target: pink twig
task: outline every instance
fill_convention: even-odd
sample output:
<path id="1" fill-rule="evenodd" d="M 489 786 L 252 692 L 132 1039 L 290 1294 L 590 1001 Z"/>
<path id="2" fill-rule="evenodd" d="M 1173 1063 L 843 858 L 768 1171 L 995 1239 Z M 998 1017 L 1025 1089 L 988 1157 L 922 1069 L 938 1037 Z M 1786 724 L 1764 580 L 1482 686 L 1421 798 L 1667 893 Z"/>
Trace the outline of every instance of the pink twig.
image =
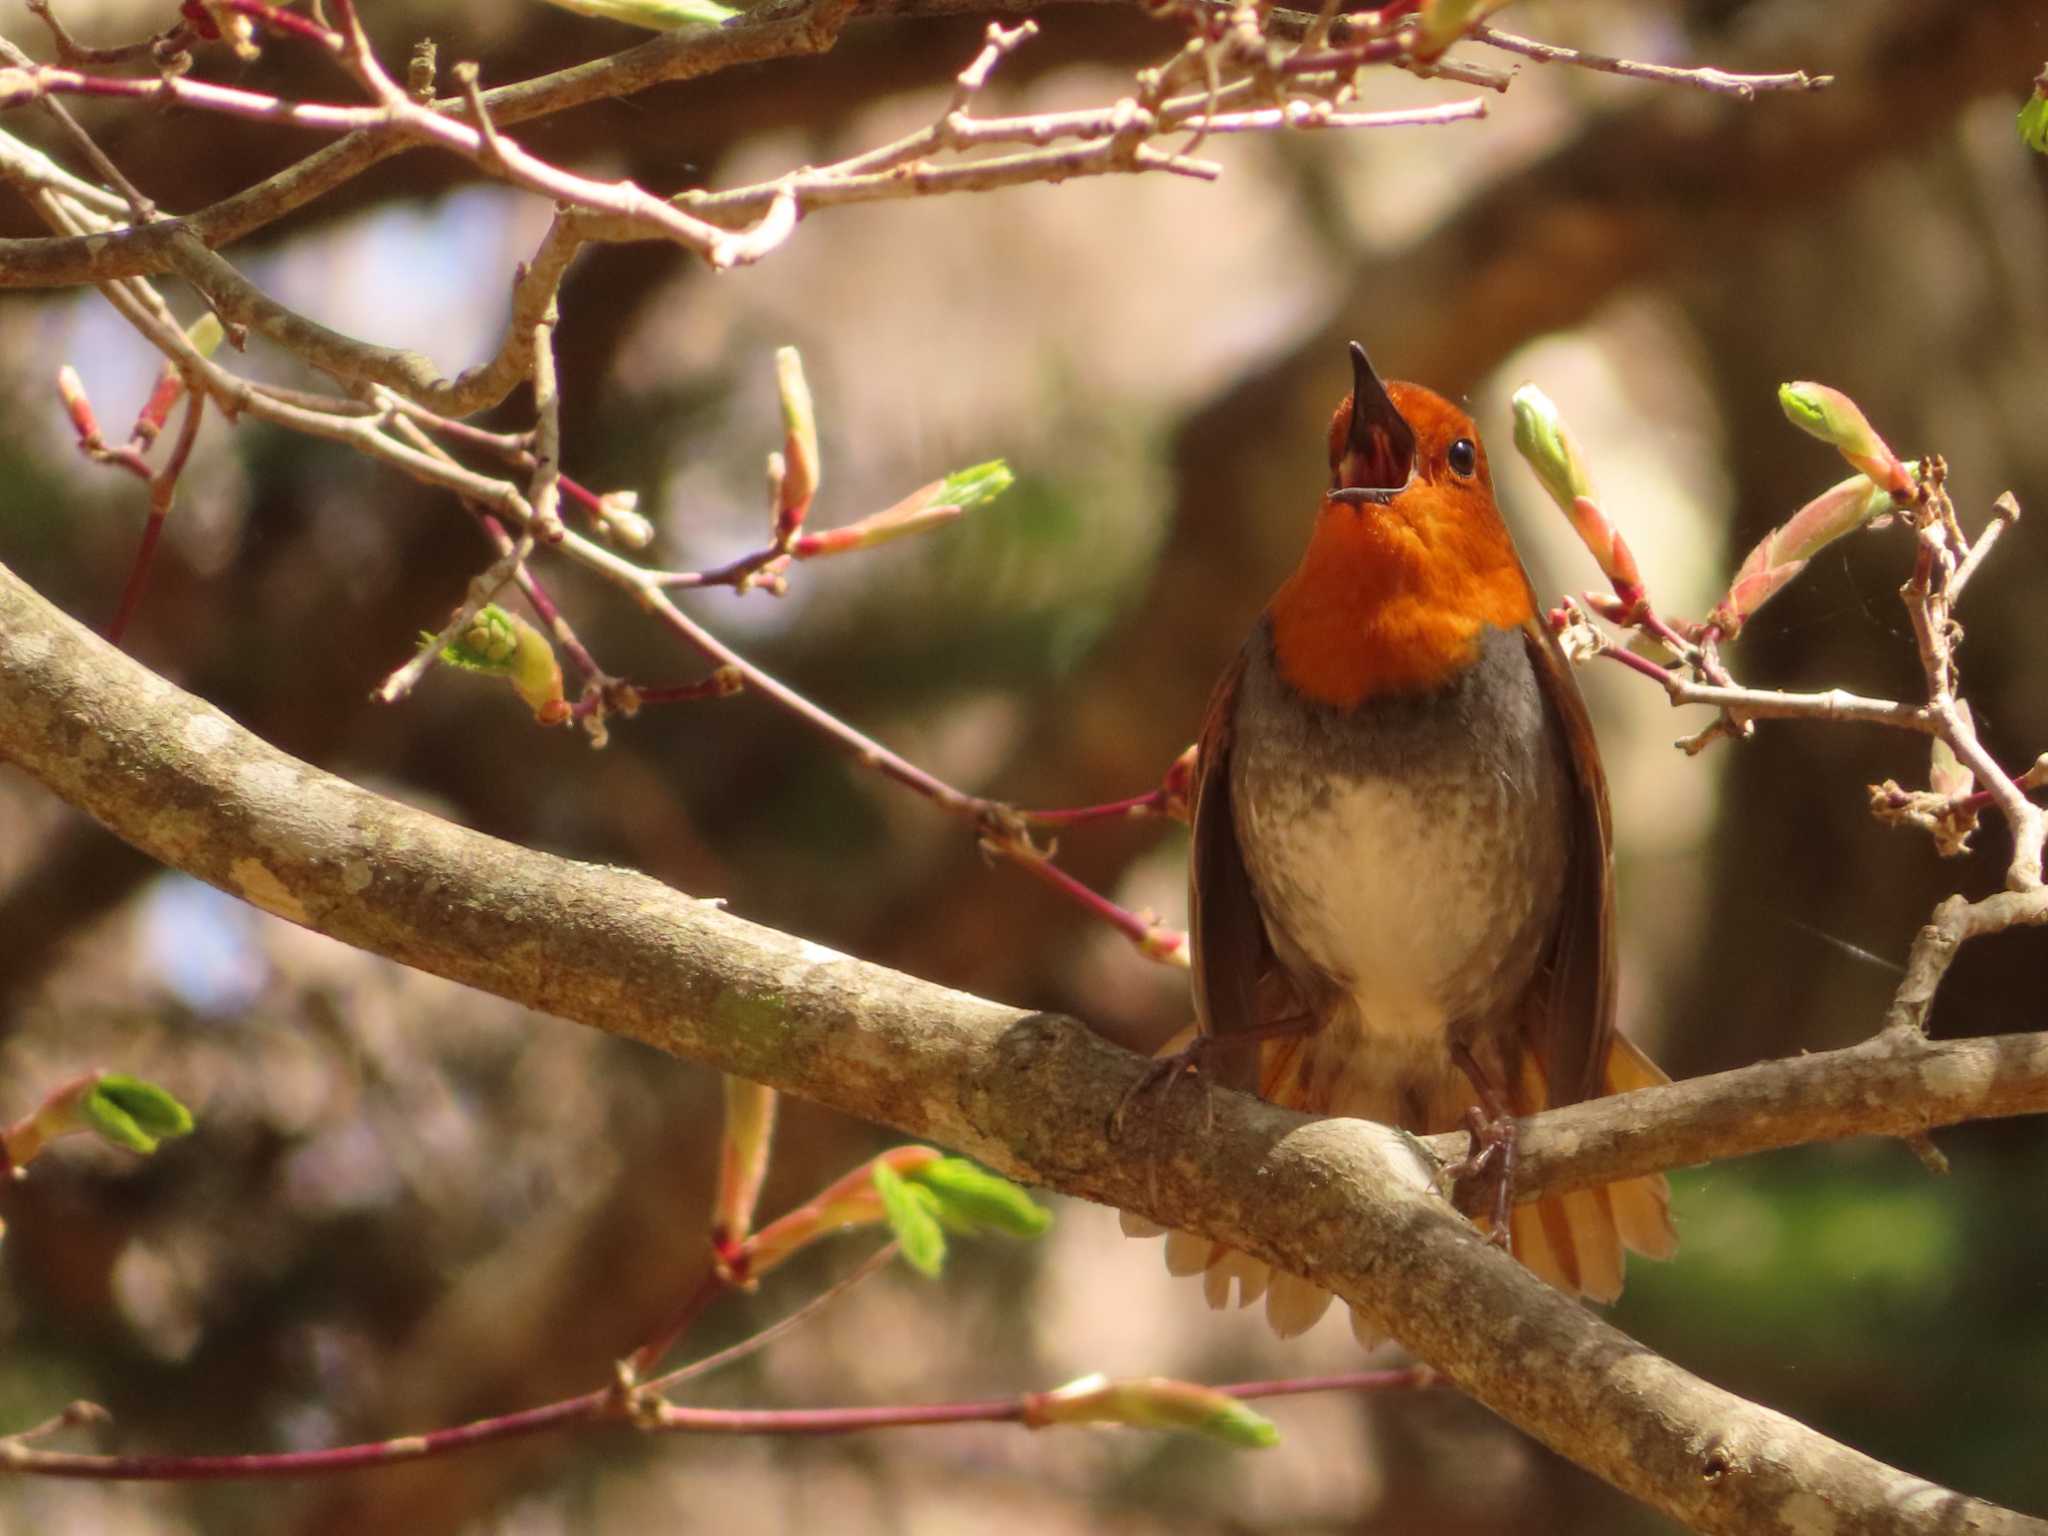
<path id="1" fill-rule="evenodd" d="M 1023 820 L 1033 826 L 1056 829 L 1107 819 L 1136 819 L 1167 818 L 1187 821 L 1190 810 L 1199 748 L 1191 746 L 1178 757 L 1157 788 L 1147 793 L 1101 804 L 1071 809 L 1033 810 L 1019 813 Z"/>
<path id="2" fill-rule="evenodd" d="M 80 450 L 96 462 L 112 465 L 143 480 L 148 487 L 147 515 L 144 530 L 115 614 L 106 630 L 107 639 L 118 646 L 140 601 L 147 582 L 164 523 L 194 445 L 203 412 L 204 392 L 190 392 L 174 448 L 161 470 L 151 470 L 146 455 L 169 412 L 186 388 L 174 365 L 168 365 L 135 422 L 128 444 L 112 448 L 103 441 L 93 408 L 75 371 L 68 366 L 59 369 L 58 390 L 76 433 Z"/>
<path id="3" fill-rule="evenodd" d="M 59 369 L 57 383 L 59 395 L 76 434 L 80 451 L 96 462 L 112 465 L 147 482 L 152 474 L 141 444 L 133 441 L 120 447 L 109 446 L 104 440 L 92 405 L 75 370 L 67 365 Z"/>
<path id="4" fill-rule="evenodd" d="M 214 0 L 221 8 L 247 16 L 276 31 L 291 34 L 339 55 L 343 47 L 343 41 L 339 34 L 298 13 L 258 0 Z"/>
<path id="5" fill-rule="evenodd" d="M 513 577 L 529 606 L 554 639 L 589 679 L 602 683 L 614 681 L 597 663 L 526 562 L 520 562 Z M 494 515 L 477 511 L 478 520 L 497 547 L 501 558 L 511 554 L 516 542 Z"/>
<path id="6" fill-rule="evenodd" d="M 1035 1427 L 1057 1422 L 1051 1411 L 1059 1400 L 1059 1393 L 1030 1393 L 1016 1397 L 936 1404 L 811 1410 L 713 1410 L 664 1405 L 652 1428 L 699 1433 L 769 1433 L 789 1435 L 833 1435 L 889 1428 L 920 1427 L 967 1423 L 1019 1423 Z M 1441 1379 L 1430 1367 L 1420 1366 L 1291 1380 L 1268 1380 L 1225 1385 L 1210 1390 L 1242 1401 L 1334 1390 L 1377 1391 L 1424 1388 Z"/>
<path id="7" fill-rule="evenodd" d="M 647 610 L 714 665 L 711 676 L 688 684 L 652 686 L 623 684 L 598 696 L 587 692 L 571 711 L 584 722 L 610 708 L 723 697 L 745 689 L 761 694 L 863 764 L 979 827 L 988 851 L 1026 866 L 1043 882 L 1123 932 L 1148 958 L 1184 964 L 1184 936 L 1146 922 L 1055 867 L 1020 834 L 1028 821 L 1003 803 L 960 791 L 841 720 L 742 657 L 680 610 L 663 587 L 709 585 L 714 578 L 739 578 L 750 568 L 756 575 L 772 561 L 772 547 L 709 573 L 651 572 L 579 539 L 569 547 L 612 579 L 632 589 Z M 401 402 L 393 402 L 400 431 L 439 431 L 517 462 L 534 462 L 519 436 L 484 433 Z M 1156 794 L 1163 808 L 1170 808 L 1177 779 L 1184 798 L 1188 764 L 1183 760 Z M 429 442 L 434 454 L 445 459 L 445 452 Z"/>
<path id="8" fill-rule="evenodd" d="M 649 704 L 698 701 L 730 697 L 744 691 L 745 685 L 741 677 L 727 668 L 720 668 L 707 677 L 692 683 L 660 686 L 632 685 L 639 704 Z"/>
<path id="9" fill-rule="evenodd" d="M 772 575 L 794 557 L 793 549 L 772 543 L 722 564 L 702 571 L 665 573 L 660 579 L 662 585 L 681 590 L 728 585 L 744 593 L 764 573 Z"/>
<path id="10" fill-rule="evenodd" d="M 577 1424 L 622 1419 L 623 1396 L 610 1387 L 543 1406 L 418 1435 L 314 1451 L 204 1456 L 150 1455 L 93 1455 L 40 1450 L 0 1440 L 0 1465 L 11 1472 L 78 1480 L 178 1482 L 293 1479 L 410 1462 Z"/>
<path id="11" fill-rule="evenodd" d="M 731 1287 L 727 1272 L 720 1264 L 708 1265 L 696 1288 L 633 1354 L 627 1362 L 627 1370 L 635 1380 L 653 1371 L 710 1306 Z"/>
<path id="12" fill-rule="evenodd" d="M 1330 48 L 1298 51 L 1280 62 L 1278 72 L 1288 76 L 1351 71 L 1366 65 L 1402 60 L 1410 55 L 1409 42 L 1404 36 L 1397 35 L 1374 38 Z"/>
<path id="13" fill-rule="evenodd" d="M 41 65 L 0 72 L 0 109 L 57 95 L 144 100 L 263 122 L 282 122 L 309 129 L 339 133 L 390 128 L 393 122 L 385 109 L 310 102 L 289 102 L 272 95 L 176 76 L 139 79 L 106 76 Z"/>
<path id="14" fill-rule="evenodd" d="M 1031 825 L 1053 829 L 1067 828 L 1098 820 L 1117 819 L 1146 819 L 1168 816 L 1168 793 L 1163 787 L 1142 794 L 1096 805 L 1073 808 L 1025 811 L 1021 813 Z"/>
<path id="15" fill-rule="evenodd" d="M 650 1430 L 720 1434 L 827 1435 L 882 1429 L 969 1423 L 1047 1424 L 1060 1393 L 1036 1393 L 979 1401 L 869 1408 L 758 1410 L 685 1408 L 653 1400 L 616 1385 L 550 1404 L 419 1435 L 313 1451 L 224 1456 L 96 1455 L 41 1450 L 19 1435 L 0 1440 L 0 1465 L 12 1473 L 81 1480 L 170 1482 L 295 1479 L 411 1462 L 572 1426 L 627 1422 Z M 1327 1391 L 1383 1391 L 1427 1388 L 1441 1379 L 1430 1367 L 1419 1367 L 1228 1384 L 1211 1390 L 1246 1401 Z"/>
<path id="16" fill-rule="evenodd" d="M 1626 644 L 1602 644 L 1599 654 L 1663 685 L 1669 685 L 1674 679 L 1670 670 L 1630 650 Z"/>
<path id="17" fill-rule="evenodd" d="M 647 1392 L 664 1392 L 712 1373 L 756 1353 L 806 1321 L 894 1260 L 900 1250 L 897 1242 L 891 1240 L 864 1259 L 860 1265 L 792 1313 L 733 1345 L 644 1383 Z M 675 1334 L 654 1342 L 632 1357 L 636 1367 L 646 1355 L 650 1370 L 673 1344 Z"/>
<path id="18" fill-rule="evenodd" d="M 146 522 L 128 578 L 124 586 L 116 613 L 107 626 L 105 633 L 109 643 L 119 645 L 139 603 L 149 575 L 164 521 L 165 510 L 152 494 Z"/>
<path id="19" fill-rule="evenodd" d="M 1005 855 L 1030 874 L 1119 931 L 1151 959 L 1182 965 L 1187 963 L 1187 935 L 1152 922 L 1105 897 L 1052 862 L 1043 854 L 1017 850 L 996 839 L 985 836 L 983 845 Z"/>
<path id="20" fill-rule="evenodd" d="M 533 433 L 494 433 L 437 413 L 398 395 L 384 396 L 397 411 L 432 432 L 489 453 L 513 468 L 531 471 L 537 467 L 532 451 Z M 608 510 L 605 498 L 565 473 L 557 477 L 562 494 L 582 508 L 593 528 L 604 525 Z"/>
<path id="21" fill-rule="evenodd" d="M 124 595 L 121 609 L 109 631 L 109 640 L 116 644 L 140 598 L 157 540 L 195 443 L 205 401 L 204 393 L 190 390 L 177 441 L 170 457 L 150 482 L 149 520 L 128 591 Z"/>

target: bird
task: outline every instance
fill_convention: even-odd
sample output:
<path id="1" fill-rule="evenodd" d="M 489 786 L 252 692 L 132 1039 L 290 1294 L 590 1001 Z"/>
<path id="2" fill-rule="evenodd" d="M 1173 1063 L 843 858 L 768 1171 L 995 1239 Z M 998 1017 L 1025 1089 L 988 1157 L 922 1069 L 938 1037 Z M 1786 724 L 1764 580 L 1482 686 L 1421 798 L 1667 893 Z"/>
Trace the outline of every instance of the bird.
<path id="1" fill-rule="evenodd" d="M 1669 1080 L 1615 1026 L 1615 911 L 1610 806 L 1590 717 L 1498 508 L 1486 453 L 1471 417 L 1422 385 L 1379 380 L 1362 346 L 1351 343 L 1353 387 L 1329 423 L 1330 474 L 1301 563 L 1274 595 L 1212 693 L 1198 744 L 1190 821 L 1189 939 L 1195 1022 L 1160 1053 L 1168 1079 L 1185 1067 L 1299 1112 L 1375 1120 L 1423 1135 L 1468 1128 L 1474 1152 L 1457 1171 L 1491 1179 L 1493 1199 L 1474 1216 L 1527 1267 L 1565 1293 L 1605 1303 L 1621 1291 L 1625 1251 L 1666 1259 L 1677 1245 L 1665 1179 L 1652 1175 L 1512 1205 L 1513 1117 Z M 1267 1322 L 1283 1339 L 1304 1332 L 1328 1310 L 1330 1293 L 1221 1244 L 1124 1214 L 1132 1236 L 1165 1236 L 1168 1269 L 1201 1276 L 1212 1308 L 1265 1300 Z M 1379 1342 L 1353 1309 L 1360 1342 Z"/>

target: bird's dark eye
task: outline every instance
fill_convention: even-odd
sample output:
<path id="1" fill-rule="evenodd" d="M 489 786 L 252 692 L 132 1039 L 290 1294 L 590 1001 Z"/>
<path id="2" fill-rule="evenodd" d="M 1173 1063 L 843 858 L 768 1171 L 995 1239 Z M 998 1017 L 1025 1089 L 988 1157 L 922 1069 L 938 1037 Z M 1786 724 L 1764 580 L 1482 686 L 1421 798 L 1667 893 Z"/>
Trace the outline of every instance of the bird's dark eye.
<path id="1" fill-rule="evenodd" d="M 1475 472 L 1477 463 L 1477 446 L 1471 438 L 1459 438 L 1450 445 L 1447 457 L 1448 463 L 1453 472 L 1461 477 L 1469 477 Z"/>

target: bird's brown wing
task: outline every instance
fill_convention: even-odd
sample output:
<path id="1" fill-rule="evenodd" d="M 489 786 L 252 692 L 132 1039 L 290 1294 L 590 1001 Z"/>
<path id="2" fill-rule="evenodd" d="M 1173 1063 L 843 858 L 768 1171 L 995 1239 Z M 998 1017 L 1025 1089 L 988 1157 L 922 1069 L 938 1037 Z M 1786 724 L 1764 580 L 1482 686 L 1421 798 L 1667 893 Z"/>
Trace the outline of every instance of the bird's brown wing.
<path id="1" fill-rule="evenodd" d="M 1589 716 L 1569 665 L 1538 613 L 1524 628 L 1528 654 L 1547 705 L 1557 720 L 1567 751 L 1571 796 L 1571 839 L 1562 912 L 1543 977 L 1544 994 L 1525 1016 L 1525 1027 L 1548 1080 L 1551 1105 L 1569 1104 L 1599 1094 L 1614 1028 L 1615 1000 L 1614 909 L 1611 825 L 1607 791 Z"/>
<path id="2" fill-rule="evenodd" d="M 1227 1038 L 1254 1030 L 1261 1023 L 1260 982 L 1273 968 L 1274 958 L 1238 842 L 1232 799 L 1230 762 L 1236 701 L 1245 666 L 1242 654 L 1221 677 L 1210 701 L 1198 749 L 1193 807 L 1189 907 L 1193 996 L 1198 1030 L 1207 1037 Z M 1215 1053 L 1214 1069 L 1224 1085 L 1256 1092 L 1259 1051 L 1248 1047 Z"/>

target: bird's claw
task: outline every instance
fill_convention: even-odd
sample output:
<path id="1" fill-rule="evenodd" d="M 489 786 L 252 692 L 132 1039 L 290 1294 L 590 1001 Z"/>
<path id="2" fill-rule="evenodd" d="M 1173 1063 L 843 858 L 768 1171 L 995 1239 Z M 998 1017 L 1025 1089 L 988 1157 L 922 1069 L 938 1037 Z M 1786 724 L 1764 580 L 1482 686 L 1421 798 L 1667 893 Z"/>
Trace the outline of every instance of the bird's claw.
<path id="1" fill-rule="evenodd" d="M 1199 1074 L 1212 1042 L 1206 1037 L 1198 1037 L 1183 1049 L 1149 1062 L 1139 1080 L 1126 1091 L 1109 1117 L 1106 1128 L 1108 1138 L 1113 1142 L 1121 1139 L 1127 1114 L 1139 1100 L 1150 1094 L 1158 1094 L 1162 1105 L 1171 1092 L 1174 1084 L 1182 1076 Z M 1213 1102 L 1205 1099 L 1209 1128 L 1213 1128 Z"/>
<path id="2" fill-rule="evenodd" d="M 1489 1117 L 1476 1105 L 1468 1108 L 1463 1121 L 1472 1145 L 1466 1157 L 1444 1169 L 1453 1182 L 1461 1208 L 1481 1210 L 1490 1217 L 1489 1243 L 1506 1250 L 1510 1249 L 1510 1217 L 1513 1205 L 1513 1184 L 1517 1153 L 1517 1122 L 1510 1116 Z M 1469 1180 L 1473 1186 L 1469 1196 L 1464 1187 Z"/>

